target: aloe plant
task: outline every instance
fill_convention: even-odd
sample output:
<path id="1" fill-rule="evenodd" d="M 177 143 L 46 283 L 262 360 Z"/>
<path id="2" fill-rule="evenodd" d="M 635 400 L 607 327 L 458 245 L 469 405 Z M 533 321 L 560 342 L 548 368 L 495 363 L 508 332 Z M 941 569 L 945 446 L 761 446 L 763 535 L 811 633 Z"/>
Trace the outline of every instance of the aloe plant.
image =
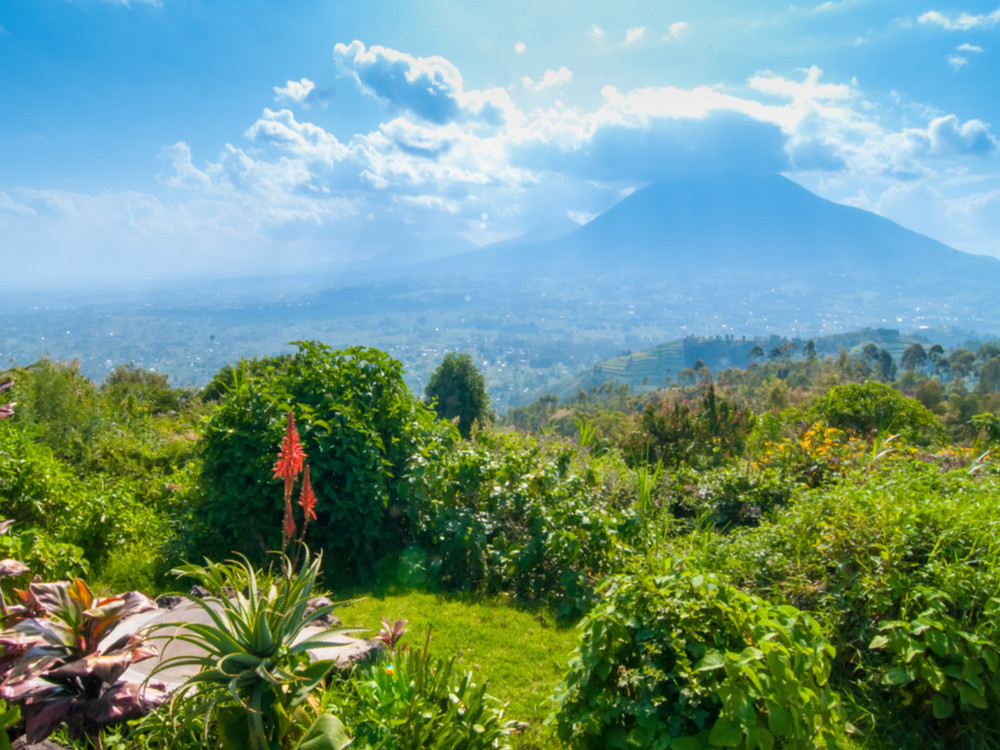
<path id="1" fill-rule="evenodd" d="M 308 748 L 312 750 L 339 750 L 351 741 L 339 719 L 320 710 L 312 693 L 335 664 L 332 660 L 311 661 L 309 649 L 331 646 L 330 636 L 349 632 L 344 629 L 330 629 L 300 640 L 305 627 L 332 611 L 332 604 L 306 614 L 321 565 L 321 556 L 311 560 L 306 549 L 302 566 L 297 572 L 287 557 L 282 555 L 283 575 L 261 578 L 245 558 L 219 563 L 209 561 L 203 566 L 185 564 L 172 572 L 194 579 L 213 596 L 190 600 L 209 616 L 211 624 L 191 623 L 171 637 L 198 646 L 198 653 L 167 658 L 153 672 L 178 666 L 195 666 L 201 669 L 176 692 L 171 709 L 174 722 L 187 727 L 205 718 L 205 743 L 213 727 L 223 748 Z"/>
<path id="2" fill-rule="evenodd" d="M 156 655 L 157 651 L 139 635 L 128 635 L 102 648 L 102 640 L 123 617 L 157 607 L 147 596 L 137 592 L 100 599 L 94 596 L 84 581 L 76 578 L 73 582 L 31 583 L 28 595 L 47 616 L 24 619 L 0 635 L 5 651 L 10 646 L 20 654 L 0 686 L 0 697 L 21 708 L 26 738 L 29 744 L 40 742 L 60 726 L 65 725 L 72 739 L 84 739 L 94 747 L 101 748 L 101 732 L 104 727 L 140 717 L 165 701 L 166 693 L 162 685 L 151 683 L 144 685 L 123 681 L 121 677 L 130 664 Z"/>

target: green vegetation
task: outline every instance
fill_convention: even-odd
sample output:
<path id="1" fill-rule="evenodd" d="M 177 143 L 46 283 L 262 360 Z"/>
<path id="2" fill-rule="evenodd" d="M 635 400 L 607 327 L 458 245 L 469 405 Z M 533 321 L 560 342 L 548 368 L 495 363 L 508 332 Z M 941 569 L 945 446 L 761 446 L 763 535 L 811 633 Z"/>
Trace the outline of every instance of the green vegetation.
<path id="1" fill-rule="evenodd" d="M 404 386 L 402 366 L 380 351 L 300 342 L 292 355 L 237 364 L 220 373 L 209 394 L 171 388 L 164 378 L 129 365 L 116 368 L 99 388 L 70 365 L 45 361 L 0 376 L 8 414 L 0 422 L 0 506 L 7 522 L 0 529 L 4 628 L 40 609 L 28 579 L 90 579 L 95 590 L 141 588 L 151 595 L 175 589 L 170 569 L 187 571 L 231 605 L 212 627 L 194 634 L 214 648 L 199 677 L 170 704 L 139 721 L 63 725 L 81 742 L 144 748 L 222 746 L 351 747 L 758 747 L 975 748 L 1000 746 L 1000 496 L 998 346 L 954 348 L 881 340 L 828 356 L 812 343 L 748 347 L 745 366 L 714 371 L 695 359 L 680 383 L 644 394 L 610 381 L 560 399 L 552 395 L 464 434 L 440 418 Z M 343 624 L 376 630 L 383 616 L 383 655 L 340 675 L 288 640 L 305 623 L 304 600 L 323 587 L 330 589 Z M 7 679 L 0 688 L 13 734 L 23 733 L 33 712 Z M 14 669 L 20 655 L 7 630 L 0 670 Z M 270 551 L 301 557 L 306 548 L 317 556 L 267 566 Z M 113 679 L 95 685 L 95 701 L 116 689 Z M 301 513 L 290 505 L 296 487 L 302 487 Z M 308 465 L 312 485 L 297 478 Z"/>
<path id="2" fill-rule="evenodd" d="M 477 423 L 484 425 L 491 420 L 490 402 L 484 377 L 476 368 L 470 355 L 448 352 L 437 369 L 433 372 L 424 392 L 439 418 L 447 420 L 457 420 L 457 426 L 463 438 L 469 438 L 473 425 Z"/>

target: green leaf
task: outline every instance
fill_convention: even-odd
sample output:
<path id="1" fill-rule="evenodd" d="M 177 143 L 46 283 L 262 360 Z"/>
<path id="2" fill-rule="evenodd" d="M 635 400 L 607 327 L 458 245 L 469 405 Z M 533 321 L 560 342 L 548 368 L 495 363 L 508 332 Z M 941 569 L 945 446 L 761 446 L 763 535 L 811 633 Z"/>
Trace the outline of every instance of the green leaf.
<path id="1" fill-rule="evenodd" d="M 768 724 L 771 732 L 777 736 L 783 736 L 787 734 L 791 723 L 789 713 L 784 707 L 776 703 L 770 703 L 768 707 Z"/>
<path id="2" fill-rule="evenodd" d="M 250 746 L 250 735 L 248 717 L 248 710 L 240 707 L 224 707 L 218 709 L 216 722 L 219 738 L 219 744 L 223 750 L 244 750 Z"/>
<path id="3" fill-rule="evenodd" d="M 941 694 L 935 694 L 932 699 L 932 704 L 933 714 L 936 719 L 945 719 L 950 717 L 954 711 L 954 706 L 953 701 Z"/>
<path id="4" fill-rule="evenodd" d="M 321 714 L 311 726 L 293 750 L 341 750 L 349 745 L 352 740 L 349 736 L 344 726 L 338 718 L 330 714 Z"/>
<path id="5" fill-rule="evenodd" d="M 723 653 L 718 651 L 709 651 L 695 666 L 695 671 L 698 672 L 713 670 L 724 667 L 725 663 L 725 657 Z"/>
<path id="6" fill-rule="evenodd" d="M 878 635 L 874 637 L 869 645 L 869 649 L 877 649 L 884 648 L 889 642 L 889 638 L 883 635 Z"/>
<path id="7" fill-rule="evenodd" d="M 724 716 L 720 716 L 716 721 L 709 735 L 709 741 L 711 745 L 725 747 L 734 747 L 740 744 L 744 737 L 744 733 L 741 727 Z"/>
<path id="8" fill-rule="evenodd" d="M 895 667 L 888 669 L 883 680 L 888 684 L 900 686 L 912 682 L 914 678 L 912 673 L 906 669 L 901 667 Z"/>

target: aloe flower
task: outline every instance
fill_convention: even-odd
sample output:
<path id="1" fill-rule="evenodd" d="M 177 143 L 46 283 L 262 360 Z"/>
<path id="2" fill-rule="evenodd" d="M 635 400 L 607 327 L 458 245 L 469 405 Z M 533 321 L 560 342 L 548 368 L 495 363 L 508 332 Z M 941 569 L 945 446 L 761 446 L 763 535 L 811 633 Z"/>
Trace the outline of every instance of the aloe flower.
<path id="1" fill-rule="evenodd" d="M 285 434 L 274 469 L 274 477 L 285 479 L 286 488 L 290 487 L 290 484 L 302 470 L 306 455 L 301 445 L 291 410 L 287 415 L 287 425 Z"/>
<path id="2" fill-rule="evenodd" d="M 316 520 L 315 508 L 316 500 L 311 484 L 310 477 L 310 468 L 306 464 L 299 504 L 303 512 L 304 520 L 303 535 L 310 520 Z"/>
<path id="3" fill-rule="evenodd" d="M 274 469 L 274 477 L 284 479 L 284 506 L 282 550 L 286 548 L 289 541 L 294 536 L 295 524 L 292 512 L 291 499 L 295 477 L 301 472 L 306 455 L 301 445 L 291 410 L 287 415 L 287 424 L 285 434 Z"/>

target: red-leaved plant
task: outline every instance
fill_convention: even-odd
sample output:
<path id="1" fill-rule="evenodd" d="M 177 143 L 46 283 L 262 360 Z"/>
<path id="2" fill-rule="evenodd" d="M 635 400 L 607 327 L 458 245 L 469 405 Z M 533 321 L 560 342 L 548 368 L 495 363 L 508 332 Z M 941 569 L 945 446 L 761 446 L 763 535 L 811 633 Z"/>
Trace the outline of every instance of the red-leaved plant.
<path id="1" fill-rule="evenodd" d="M 0 643 L 7 655 L 18 654 L 0 686 L 0 697 L 21 708 L 28 745 L 40 742 L 60 726 L 65 725 L 71 739 L 85 739 L 94 747 L 101 748 L 101 732 L 104 727 L 141 717 L 165 701 L 166 693 L 162 683 L 137 684 L 120 679 L 132 663 L 157 655 L 157 651 L 140 636 L 131 634 L 105 646 L 101 641 L 122 617 L 155 608 L 156 604 L 138 591 L 102 599 L 94 596 L 84 581 L 77 579 L 72 582 L 31 583 L 25 601 L 32 601 L 44 611 L 44 616 L 24 619 L 0 634 Z"/>

